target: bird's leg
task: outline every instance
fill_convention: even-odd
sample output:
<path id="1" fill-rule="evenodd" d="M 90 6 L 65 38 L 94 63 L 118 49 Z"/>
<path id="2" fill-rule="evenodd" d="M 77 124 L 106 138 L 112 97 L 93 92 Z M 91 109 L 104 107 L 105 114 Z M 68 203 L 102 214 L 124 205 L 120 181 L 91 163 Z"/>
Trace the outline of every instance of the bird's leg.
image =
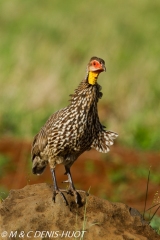
<path id="1" fill-rule="evenodd" d="M 79 193 L 80 192 L 84 192 L 82 193 L 86 192 L 82 190 L 77 190 L 76 192 L 75 186 L 74 186 L 71 174 L 70 169 L 69 167 L 65 166 L 66 173 L 64 174 L 67 174 L 68 178 L 68 180 L 64 182 L 68 182 L 69 184 L 69 188 L 70 186 L 69 191 L 70 192 L 74 195 L 75 199 L 75 201 L 77 204 L 81 203 L 81 197 Z"/>
<path id="2" fill-rule="evenodd" d="M 63 191 L 64 192 L 68 192 L 65 190 L 60 190 L 58 187 L 55 174 L 55 169 L 51 169 L 51 172 L 54 184 L 53 198 L 52 198 L 55 203 L 55 198 L 58 193 L 60 193 L 61 197 L 62 195 L 63 200 L 66 204 L 67 206 L 68 204 L 67 199 L 66 198 L 62 192 Z"/>
<path id="3" fill-rule="evenodd" d="M 71 169 L 65 166 L 66 173 L 64 174 L 67 174 L 68 178 L 69 179 L 65 182 L 68 182 L 70 186 L 70 190 L 73 191 L 75 191 L 75 189 L 72 178 L 70 170 Z"/>

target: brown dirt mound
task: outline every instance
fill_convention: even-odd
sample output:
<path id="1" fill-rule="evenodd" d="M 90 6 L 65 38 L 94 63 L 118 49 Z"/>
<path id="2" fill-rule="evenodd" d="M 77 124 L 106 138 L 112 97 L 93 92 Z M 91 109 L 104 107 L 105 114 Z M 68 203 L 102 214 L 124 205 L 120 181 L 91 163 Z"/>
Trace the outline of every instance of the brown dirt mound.
<path id="1" fill-rule="evenodd" d="M 52 200 L 52 187 L 49 185 L 43 183 L 43 184 L 28 185 L 22 189 L 10 191 L 9 195 L 0 205 L 0 233 L 2 234 L 0 239 L 6 240 L 11 239 L 20 239 L 23 235 L 23 239 L 64 239 L 78 239 L 97 240 L 101 239 L 114 240 L 123 240 L 121 239 L 130 240 L 155 240 L 160 238 L 155 232 L 147 223 L 142 221 L 142 218 L 138 211 L 121 203 L 112 203 L 106 200 L 101 199 L 91 195 L 87 197 L 82 195 L 83 206 L 78 208 L 74 201 L 73 197 L 69 195 L 65 195 L 70 205 L 66 206 L 59 195 L 56 196 L 56 204 Z M 9 234 L 15 234 L 13 238 L 9 238 Z M 52 234 L 50 238 L 48 234 Z"/>

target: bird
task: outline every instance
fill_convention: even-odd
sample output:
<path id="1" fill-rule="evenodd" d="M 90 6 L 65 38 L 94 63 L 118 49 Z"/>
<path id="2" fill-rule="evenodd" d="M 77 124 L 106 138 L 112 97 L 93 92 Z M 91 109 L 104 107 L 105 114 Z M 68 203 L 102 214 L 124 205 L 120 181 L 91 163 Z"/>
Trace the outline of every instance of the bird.
<path id="1" fill-rule="evenodd" d="M 106 71 L 105 61 L 101 58 L 95 56 L 92 57 L 87 65 L 87 72 L 84 78 L 75 90 L 73 94 L 70 95 L 70 102 L 68 106 L 58 111 L 51 115 L 39 132 L 34 138 L 33 140 L 31 152 L 32 164 L 32 173 L 39 175 L 41 174 L 49 163 L 49 165 L 53 181 L 53 200 L 55 203 L 56 195 L 59 194 L 62 196 L 64 202 L 68 205 L 68 203 L 64 193 L 69 193 L 75 197 L 75 201 L 78 205 L 79 197 L 79 192 L 83 190 L 76 190 L 73 181 L 70 169 L 73 164 L 82 153 L 93 148 L 102 153 L 106 153 L 110 150 L 110 146 L 113 145 L 114 141 L 119 135 L 115 132 L 106 130 L 104 126 L 100 123 L 97 106 L 98 102 L 102 97 L 101 86 L 97 83 L 98 77 L 100 73 Z M 58 186 L 55 173 L 56 164 L 64 164 L 65 172 L 68 178 L 65 182 L 69 184 L 69 189 L 60 189 Z"/>

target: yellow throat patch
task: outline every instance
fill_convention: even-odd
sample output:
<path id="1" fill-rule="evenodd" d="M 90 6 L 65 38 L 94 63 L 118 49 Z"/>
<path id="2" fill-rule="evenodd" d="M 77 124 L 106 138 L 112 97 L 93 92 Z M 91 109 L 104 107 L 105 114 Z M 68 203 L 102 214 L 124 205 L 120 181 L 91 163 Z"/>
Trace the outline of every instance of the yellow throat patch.
<path id="1" fill-rule="evenodd" d="M 89 84 L 94 85 L 97 83 L 97 80 L 99 73 L 95 71 L 93 72 L 89 72 L 88 79 Z"/>

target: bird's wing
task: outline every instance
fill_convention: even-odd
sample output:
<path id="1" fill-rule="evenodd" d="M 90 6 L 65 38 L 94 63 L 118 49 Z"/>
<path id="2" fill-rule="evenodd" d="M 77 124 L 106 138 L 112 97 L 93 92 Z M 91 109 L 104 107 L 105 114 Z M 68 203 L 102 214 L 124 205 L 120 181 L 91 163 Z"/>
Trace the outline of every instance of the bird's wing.
<path id="1" fill-rule="evenodd" d="M 40 154 L 40 152 L 44 152 L 43 151 L 46 146 L 48 142 L 46 134 L 44 128 L 41 128 L 40 132 L 35 136 L 32 144 L 32 148 L 31 152 L 32 158 L 33 161 L 34 157 Z"/>
<path id="2" fill-rule="evenodd" d="M 40 131 L 34 138 L 32 145 L 31 156 L 32 154 L 32 162 L 35 157 L 36 156 L 41 154 L 47 145 L 48 143 L 48 137 L 50 133 L 48 132 L 52 130 L 52 131 L 57 129 L 57 122 L 63 113 L 64 113 L 65 109 L 62 109 L 56 112 L 52 115 L 50 117 L 47 121 L 45 125 L 41 129 Z"/>
<path id="3" fill-rule="evenodd" d="M 95 148 L 98 151 L 103 153 L 107 153 L 110 149 L 109 148 L 114 142 L 114 138 L 115 140 L 118 136 L 117 132 L 116 134 L 115 132 L 102 130 L 102 131 L 99 132 L 97 137 L 96 138 L 93 142 L 91 146 L 91 148 Z"/>

